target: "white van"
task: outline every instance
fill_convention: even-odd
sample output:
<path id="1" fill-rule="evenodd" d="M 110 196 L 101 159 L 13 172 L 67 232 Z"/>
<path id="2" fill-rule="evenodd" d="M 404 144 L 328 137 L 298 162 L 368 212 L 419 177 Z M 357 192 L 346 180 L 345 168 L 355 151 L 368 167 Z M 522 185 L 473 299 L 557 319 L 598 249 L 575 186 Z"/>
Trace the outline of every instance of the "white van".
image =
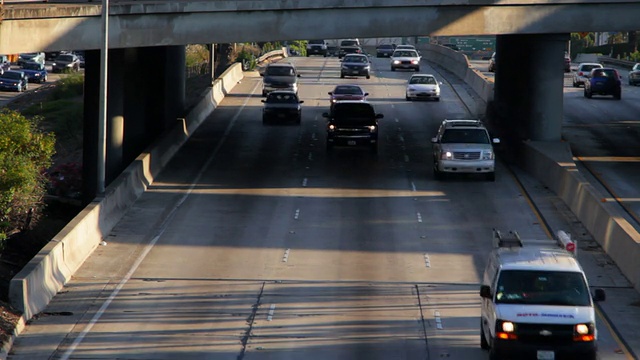
<path id="1" fill-rule="evenodd" d="M 604 290 L 598 289 L 591 295 L 585 274 L 576 258 L 576 245 L 566 233 L 559 231 L 557 240 L 522 240 L 514 230 L 504 234 L 494 228 L 494 249 L 491 253 L 484 274 L 480 292 L 482 300 L 480 332 L 482 349 L 487 349 L 491 360 L 506 358 L 531 358 L 541 360 L 552 360 L 568 358 L 595 360 L 597 351 L 597 334 L 594 301 L 604 301 L 605 295 Z"/>

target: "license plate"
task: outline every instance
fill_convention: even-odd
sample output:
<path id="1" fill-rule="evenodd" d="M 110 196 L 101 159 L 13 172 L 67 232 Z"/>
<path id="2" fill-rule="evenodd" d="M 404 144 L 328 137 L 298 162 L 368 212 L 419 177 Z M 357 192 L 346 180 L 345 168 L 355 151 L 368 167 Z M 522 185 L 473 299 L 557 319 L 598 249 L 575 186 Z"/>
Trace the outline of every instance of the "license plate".
<path id="1" fill-rule="evenodd" d="M 555 356 L 554 351 L 544 351 L 540 350 L 538 351 L 537 352 L 537 359 L 540 360 L 554 360 L 555 358 Z"/>
<path id="2" fill-rule="evenodd" d="M 359 71 L 356 70 L 352 71 L 352 74 L 358 74 L 358 72 Z"/>
<path id="3" fill-rule="evenodd" d="M 284 118 L 285 116 L 285 114 L 278 114 L 279 119 L 280 118 Z"/>
<path id="4" fill-rule="evenodd" d="M 351 140 L 346 143 L 351 146 L 352 146 L 356 145 L 356 141 L 352 140 Z"/>

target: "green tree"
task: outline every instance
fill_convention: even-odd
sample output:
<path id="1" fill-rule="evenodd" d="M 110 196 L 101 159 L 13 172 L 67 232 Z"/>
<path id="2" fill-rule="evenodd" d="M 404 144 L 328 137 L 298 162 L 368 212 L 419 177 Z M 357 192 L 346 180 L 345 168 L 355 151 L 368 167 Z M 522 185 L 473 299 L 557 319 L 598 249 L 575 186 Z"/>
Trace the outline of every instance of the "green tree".
<path id="1" fill-rule="evenodd" d="M 0 113 L 0 242 L 3 242 L 12 231 L 24 229 L 29 219 L 37 219 L 44 205 L 43 199 L 46 189 L 47 179 L 44 171 L 51 165 L 51 158 L 55 152 L 55 138 L 53 134 L 44 132 L 37 126 L 41 118 L 37 117 L 29 119 L 14 111 L 3 109 Z"/>

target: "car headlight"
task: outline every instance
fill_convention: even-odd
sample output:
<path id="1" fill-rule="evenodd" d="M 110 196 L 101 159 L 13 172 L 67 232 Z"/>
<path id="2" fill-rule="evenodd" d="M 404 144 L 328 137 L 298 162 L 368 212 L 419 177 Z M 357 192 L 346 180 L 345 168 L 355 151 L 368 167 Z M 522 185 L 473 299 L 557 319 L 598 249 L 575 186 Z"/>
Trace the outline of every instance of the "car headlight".
<path id="1" fill-rule="evenodd" d="M 518 338 L 516 334 L 516 326 L 513 322 L 507 321 L 498 320 L 496 324 L 496 338 L 503 340 L 515 340 Z"/>
<path id="2" fill-rule="evenodd" d="M 482 154 L 482 159 L 485 160 L 492 160 L 494 159 L 494 155 L 493 151 L 483 151 Z"/>
<path id="3" fill-rule="evenodd" d="M 583 323 L 581 324 L 576 324 L 574 327 L 574 335 L 573 337 L 574 341 L 585 342 L 590 342 L 595 340 L 595 325 L 592 323 Z"/>
<path id="4" fill-rule="evenodd" d="M 400 61 L 398 60 L 393 60 L 393 64 L 400 64 Z"/>
<path id="5" fill-rule="evenodd" d="M 298 87 L 297 83 L 294 83 L 291 85 L 292 89 L 297 90 L 297 86 Z"/>
<path id="6" fill-rule="evenodd" d="M 367 65 L 363 68 L 366 70 L 370 70 L 370 65 Z"/>
<path id="7" fill-rule="evenodd" d="M 418 64 L 418 60 L 411 60 L 411 63 L 414 64 Z"/>
<path id="8" fill-rule="evenodd" d="M 440 158 L 443 160 L 449 160 L 453 159 L 453 153 L 449 151 L 443 151 L 442 153 L 441 151 Z"/>
<path id="9" fill-rule="evenodd" d="M 373 133 L 377 131 L 376 128 L 377 130 L 377 126 L 373 125 L 371 125 L 368 127 L 371 133 Z"/>
<path id="10" fill-rule="evenodd" d="M 333 132 L 335 129 L 335 125 L 331 124 L 327 126 L 329 127 L 327 128 L 329 132 Z"/>

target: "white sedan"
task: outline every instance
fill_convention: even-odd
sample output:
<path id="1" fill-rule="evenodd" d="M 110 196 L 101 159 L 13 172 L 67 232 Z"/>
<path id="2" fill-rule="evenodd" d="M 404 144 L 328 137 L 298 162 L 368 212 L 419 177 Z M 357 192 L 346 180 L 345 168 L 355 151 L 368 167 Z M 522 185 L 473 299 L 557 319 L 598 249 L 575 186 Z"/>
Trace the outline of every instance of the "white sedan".
<path id="1" fill-rule="evenodd" d="M 421 57 L 416 50 L 395 50 L 391 57 L 391 71 L 395 71 L 397 69 L 414 69 L 417 73 L 420 69 L 420 61 Z"/>
<path id="2" fill-rule="evenodd" d="M 409 101 L 417 99 L 433 99 L 436 101 L 440 101 L 440 86 L 442 82 L 437 81 L 433 75 L 429 74 L 413 74 L 408 81 L 406 89 L 406 100 Z"/>

